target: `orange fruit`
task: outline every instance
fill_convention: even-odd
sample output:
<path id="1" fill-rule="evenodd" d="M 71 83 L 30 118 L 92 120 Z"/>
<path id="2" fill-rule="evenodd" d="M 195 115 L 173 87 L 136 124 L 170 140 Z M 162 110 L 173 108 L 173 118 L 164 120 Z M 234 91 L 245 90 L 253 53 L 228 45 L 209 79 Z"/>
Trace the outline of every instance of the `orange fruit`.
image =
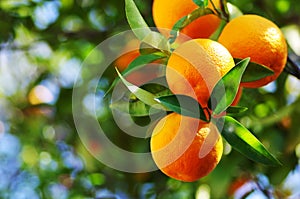
<path id="1" fill-rule="evenodd" d="M 153 159 L 156 164 L 161 171 L 168 176 L 178 180 L 189 182 L 195 181 L 209 174 L 216 166 L 220 161 L 223 151 L 223 146 L 221 137 L 217 128 L 213 123 L 205 123 L 199 120 L 190 117 L 186 117 L 176 113 L 171 113 L 160 120 L 154 129 L 150 142 L 150 146 Z"/>
<path id="2" fill-rule="evenodd" d="M 140 55 L 139 49 L 140 43 L 140 41 L 136 39 L 131 39 L 122 50 L 122 55 L 116 59 L 116 60 L 114 63 L 115 66 L 117 66 L 118 70 L 121 71 L 125 70 L 132 61 Z"/>
<path id="3" fill-rule="evenodd" d="M 181 18 L 189 14 L 193 11 L 199 7 L 191 0 L 171 0 L 173 1 L 165 0 L 154 0 L 152 8 L 153 19 L 156 26 L 166 37 L 169 37 L 169 30 L 171 30 L 177 21 Z M 183 29 L 182 29 L 181 33 L 182 33 L 192 38 L 207 38 L 217 29 L 220 24 L 220 18 L 214 14 L 210 14 L 198 18 Z M 218 8 L 220 8 L 219 0 L 213 0 L 214 5 Z M 208 8 L 214 9 L 213 8 L 212 4 L 209 2 Z"/>
<path id="4" fill-rule="evenodd" d="M 247 183 L 252 181 L 251 180 L 249 176 L 242 176 L 234 180 L 230 186 L 229 185 L 228 191 L 228 195 L 230 196 L 234 196 L 235 193 Z"/>
<path id="5" fill-rule="evenodd" d="M 238 89 L 236 96 L 231 105 L 232 106 L 237 106 L 242 96 L 243 91 L 243 87 L 240 86 Z"/>
<path id="6" fill-rule="evenodd" d="M 235 66 L 234 60 L 228 50 L 218 42 L 207 39 L 196 39 L 185 42 L 173 51 L 169 58 L 166 69 L 166 78 L 170 89 L 173 93 L 191 96 L 199 102 L 203 108 L 207 107 L 207 103 L 213 88 L 216 84 L 229 70 Z"/>
<path id="7" fill-rule="evenodd" d="M 256 15 L 243 15 L 234 19 L 227 24 L 223 30 L 218 40 L 222 44 L 227 48 L 234 58 L 242 58 L 250 57 L 250 61 L 266 66 L 274 71 L 274 75 L 269 76 L 256 81 L 243 83 L 241 85 L 245 87 L 255 88 L 263 86 L 269 83 L 277 78 L 283 70 L 286 63 L 287 57 L 287 48 L 286 41 L 283 34 L 279 28 L 274 23 L 267 19 L 263 17 Z"/>

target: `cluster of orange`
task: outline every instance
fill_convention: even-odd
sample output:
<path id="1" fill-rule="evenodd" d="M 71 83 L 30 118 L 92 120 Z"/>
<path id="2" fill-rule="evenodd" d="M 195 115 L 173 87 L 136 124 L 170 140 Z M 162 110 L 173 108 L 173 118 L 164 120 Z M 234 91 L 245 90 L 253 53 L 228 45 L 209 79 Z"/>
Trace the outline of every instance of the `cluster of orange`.
<path id="1" fill-rule="evenodd" d="M 168 60 L 166 68 L 166 77 L 170 90 L 176 94 L 182 94 L 191 96 L 199 102 L 203 108 L 208 108 L 207 104 L 211 91 L 218 81 L 231 69 L 235 66 L 234 58 L 245 58 L 250 57 L 250 61 L 263 65 L 274 71 L 274 74 L 256 81 L 241 83 L 234 105 L 237 104 L 243 87 L 257 88 L 265 85 L 276 79 L 282 71 L 286 63 L 287 55 L 287 48 L 285 39 L 281 31 L 274 23 L 267 19 L 257 15 L 242 15 L 235 18 L 228 22 L 222 31 L 217 41 L 210 40 L 209 38 L 220 25 L 221 19 L 215 14 L 211 14 L 200 17 L 181 30 L 181 33 L 185 34 L 191 38 L 191 39 L 181 44 L 173 51 Z M 155 128 L 151 140 L 151 150 L 154 161 L 160 170 L 167 175 L 173 178 L 184 181 L 195 181 L 211 172 L 219 162 L 221 158 L 223 150 L 222 140 L 217 128 L 213 123 L 208 123 L 195 119 L 173 113 L 168 115 L 159 122 Z M 192 0 L 154 0 L 153 5 L 153 18 L 156 25 L 163 35 L 169 38 L 170 34 L 166 29 L 171 29 L 180 18 L 187 15 L 198 7 Z M 212 5 L 210 0 L 208 7 L 212 9 L 220 9 L 219 0 L 214 0 Z M 201 153 L 207 149 L 206 148 L 210 149 L 204 153 Z M 132 55 L 136 56 L 135 51 Z"/>

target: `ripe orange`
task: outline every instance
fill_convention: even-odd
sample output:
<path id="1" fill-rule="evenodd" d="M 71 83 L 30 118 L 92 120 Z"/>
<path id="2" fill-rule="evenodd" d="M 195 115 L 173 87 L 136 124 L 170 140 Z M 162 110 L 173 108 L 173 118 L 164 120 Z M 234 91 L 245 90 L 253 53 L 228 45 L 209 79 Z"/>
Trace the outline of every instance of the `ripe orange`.
<path id="1" fill-rule="evenodd" d="M 161 171 L 170 177 L 183 181 L 189 182 L 194 181 L 209 174 L 216 166 L 220 161 L 223 151 L 223 146 L 221 137 L 216 126 L 212 123 L 205 123 L 193 118 L 183 116 L 176 113 L 171 113 L 159 121 L 154 130 L 151 138 L 150 145 L 152 156 L 156 164 Z"/>
<path id="2" fill-rule="evenodd" d="M 223 30 L 218 40 L 222 44 L 227 48 L 234 58 L 243 58 L 250 57 L 252 62 L 267 66 L 274 71 L 274 75 L 266 77 L 256 81 L 244 83 L 240 84 L 245 87 L 255 88 L 263 86 L 269 83 L 277 78 L 283 70 L 286 63 L 287 57 L 287 47 L 286 42 L 284 36 L 281 31 L 274 23 L 267 19 L 263 17 L 256 15 L 243 15 L 234 19 L 227 24 Z"/>
<path id="3" fill-rule="evenodd" d="M 199 7 L 191 0 L 171 0 L 173 1 L 165 0 L 154 0 L 152 8 L 153 19 L 155 24 L 166 37 L 169 37 L 169 32 L 168 30 L 171 30 L 177 21 L 181 18 L 189 14 L 194 10 Z M 208 38 L 218 27 L 221 21 L 219 17 L 213 14 L 209 14 L 198 18 L 183 29 L 181 32 L 192 38 Z M 219 0 L 213 0 L 214 5 L 218 8 L 220 8 Z M 209 3 L 208 7 L 213 9 L 213 6 Z M 167 30 L 162 30 L 164 29 L 169 29 Z"/>
<path id="4" fill-rule="evenodd" d="M 216 84 L 229 70 L 235 66 L 233 58 L 226 48 L 217 42 L 209 39 L 193 39 L 195 40 L 190 40 L 184 43 L 174 50 L 168 61 L 166 69 L 166 78 L 170 89 L 173 93 L 187 95 L 197 99 L 203 108 L 207 107 L 207 103 L 213 88 Z"/>

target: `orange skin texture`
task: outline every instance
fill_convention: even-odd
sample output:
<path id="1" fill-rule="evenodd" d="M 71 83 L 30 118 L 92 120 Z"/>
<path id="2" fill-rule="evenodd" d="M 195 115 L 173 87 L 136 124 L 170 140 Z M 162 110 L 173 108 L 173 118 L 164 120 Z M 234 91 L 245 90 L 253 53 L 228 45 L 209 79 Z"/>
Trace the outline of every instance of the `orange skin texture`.
<path id="1" fill-rule="evenodd" d="M 287 46 L 286 41 L 282 32 L 274 23 L 267 19 L 260 16 L 254 15 L 243 15 L 234 19 L 227 24 L 223 30 L 218 40 L 222 44 L 227 48 L 234 58 L 238 58 L 242 59 L 250 56 L 250 61 L 266 66 L 274 71 L 274 75 L 269 76 L 256 81 L 251 82 L 241 83 L 243 87 L 255 88 L 263 86 L 275 80 L 280 74 L 283 70 L 285 66 L 287 58 Z"/>
<path id="2" fill-rule="evenodd" d="M 187 95 L 197 100 L 203 108 L 207 107 L 207 103 L 213 88 L 216 84 L 229 70 L 235 66 L 234 60 L 226 48 L 217 42 L 207 39 L 193 39 L 195 40 L 190 40 L 184 43 L 174 50 L 168 61 L 166 71 L 166 78 L 170 89 L 173 93 Z"/>
<path id="3" fill-rule="evenodd" d="M 223 152 L 223 145 L 221 137 L 215 125 L 211 123 L 205 123 L 199 120 L 192 118 L 183 116 L 176 113 L 171 113 L 159 121 L 154 130 L 151 138 L 150 145 L 153 159 L 160 170 L 168 176 L 181 181 L 190 182 L 198 180 L 198 179 L 207 175 L 216 167 L 220 160 Z"/>
<path id="4" fill-rule="evenodd" d="M 155 24 L 163 34 L 167 37 L 169 37 L 169 30 L 171 30 L 177 21 L 181 18 L 189 14 L 194 10 L 199 7 L 191 0 L 171 0 L 173 1 L 165 0 L 154 0 L 152 8 L 153 19 Z M 197 38 L 209 38 L 213 32 L 217 29 L 221 21 L 219 17 L 213 14 L 209 14 L 201 17 L 197 19 L 181 30 L 181 34 L 182 33 L 194 39 Z M 219 0 L 214 0 L 214 5 L 218 8 L 220 7 Z M 209 8 L 213 9 L 213 7 L 209 1 Z"/>

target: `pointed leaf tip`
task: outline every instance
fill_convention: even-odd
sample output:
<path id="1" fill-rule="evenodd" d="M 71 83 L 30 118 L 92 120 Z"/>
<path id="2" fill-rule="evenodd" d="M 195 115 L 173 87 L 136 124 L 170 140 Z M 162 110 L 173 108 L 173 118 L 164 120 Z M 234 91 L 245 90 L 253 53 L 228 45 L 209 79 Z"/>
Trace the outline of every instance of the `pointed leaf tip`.
<path id="1" fill-rule="evenodd" d="M 214 87 L 209 100 L 209 103 L 214 114 L 217 115 L 221 114 L 224 111 L 231 105 L 235 98 L 239 88 L 242 76 L 250 60 L 250 58 L 245 58 L 234 66 L 233 68 L 218 81 L 215 87 Z"/>
<path id="2" fill-rule="evenodd" d="M 226 140 L 233 148 L 241 153 L 251 160 L 267 165 L 274 166 L 280 166 L 281 164 L 278 159 L 275 158 L 265 147 L 251 132 L 240 123 L 233 118 L 229 116 L 226 116 L 221 119 L 224 119 L 224 124 L 223 128 L 221 132 L 222 135 Z"/>

